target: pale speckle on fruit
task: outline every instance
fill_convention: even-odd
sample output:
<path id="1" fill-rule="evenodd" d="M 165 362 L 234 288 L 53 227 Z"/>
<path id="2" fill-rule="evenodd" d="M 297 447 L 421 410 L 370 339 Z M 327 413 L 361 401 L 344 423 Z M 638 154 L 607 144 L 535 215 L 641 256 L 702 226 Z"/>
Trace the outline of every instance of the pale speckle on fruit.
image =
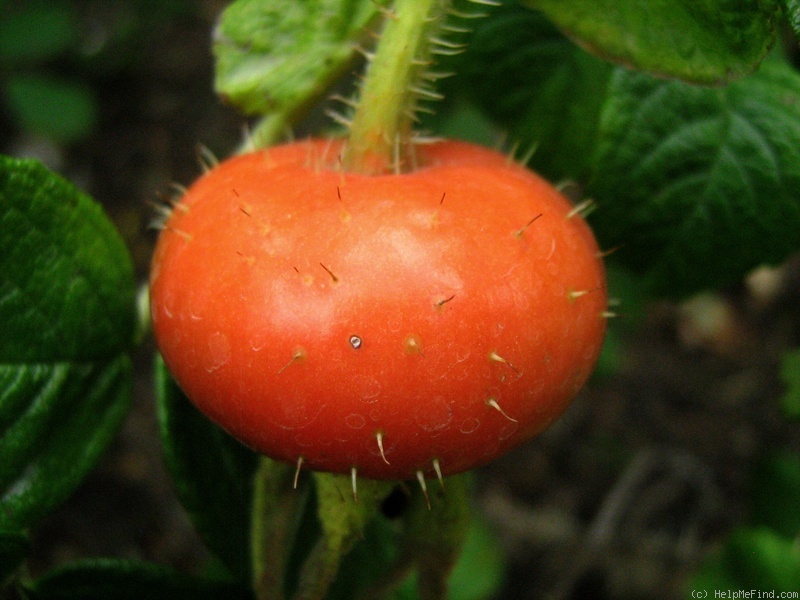
<path id="1" fill-rule="evenodd" d="M 468 418 L 461 423 L 459 427 L 459 431 L 464 434 L 471 434 L 479 428 L 481 423 L 479 419 L 475 418 Z"/>
<path id="2" fill-rule="evenodd" d="M 231 356 L 231 347 L 228 338 L 220 332 L 216 332 L 209 337 L 208 346 L 209 350 L 208 357 L 208 361 L 205 367 L 208 372 L 212 372 L 218 369 L 227 363 Z"/>
<path id="3" fill-rule="evenodd" d="M 442 396 L 435 395 L 429 397 L 417 399 L 410 406 L 415 423 L 424 431 L 431 433 L 447 428 L 453 420 L 454 412 L 448 401 Z"/>
<path id="4" fill-rule="evenodd" d="M 351 335 L 348 341 L 351 347 L 356 350 L 360 349 L 363 343 L 362 338 L 356 335 Z"/>
<path id="5" fill-rule="evenodd" d="M 361 414 L 353 413 L 345 417 L 345 424 L 350 428 L 356 430 L 362 429 L 366 423 L 365 418 Z"/>
<path id="6" fill-rule="evenodd" d="M 351 381 L 351 387 L 353 394 L 360 398 L 363 402 L 370 404 L 376 403 L 382 393 L 382 384 L 375 378 L 369 375 L 353 374 Z"/>

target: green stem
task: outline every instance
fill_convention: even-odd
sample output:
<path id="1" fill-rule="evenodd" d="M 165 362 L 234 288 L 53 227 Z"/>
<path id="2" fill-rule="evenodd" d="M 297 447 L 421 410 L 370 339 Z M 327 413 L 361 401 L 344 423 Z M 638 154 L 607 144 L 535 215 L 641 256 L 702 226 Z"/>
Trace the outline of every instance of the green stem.
<path id="1" fill-rule="evenodd" d="M 431 38 L 443 19 L 449 0 L 395 0 L 393 10 L 387 14 L 376 52 L 372 59 L 362 86 L 358 105 L 350 129 L 349 141 L 343 158 L 345 170 L 367 173 L 380 173 L 394 170 L 399 172 L 407 167 L 416 105 L 419 98 L 430 93 L 425 88 L 422 76 L 430 65 Z"/>
<path id="2" fill-rule="evenodd" d="M 283 600 L 283 578 L 284 568 L 290 545 L 289 534 L 298 494 L 291 486 L 292 474 L 291 468 L 261 456 L 255 476 L 251 514 L 251 554 L 253 586 L 257 600 Z"/>

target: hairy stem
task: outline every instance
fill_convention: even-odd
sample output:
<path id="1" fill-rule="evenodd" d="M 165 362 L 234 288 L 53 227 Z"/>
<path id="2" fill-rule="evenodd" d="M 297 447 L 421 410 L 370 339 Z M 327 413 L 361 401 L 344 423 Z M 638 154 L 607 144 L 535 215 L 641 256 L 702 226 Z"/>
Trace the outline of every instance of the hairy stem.
<path id="1" fill-rule="evenodd" d="M 343 158 L 345 170 L 374 174 L 390 171 L 401 171 L 408 166 L 412 130 L 417 100 L 427 93 L 422 76 L 430 65 L 430 40 L 443 20 L 448 0 L 396 0 L 391 11 L 387 10 L 384 27 L 375 54 L 372 58 L 364 80 L 357 108 L 350 129 L 349 141 Z"/>

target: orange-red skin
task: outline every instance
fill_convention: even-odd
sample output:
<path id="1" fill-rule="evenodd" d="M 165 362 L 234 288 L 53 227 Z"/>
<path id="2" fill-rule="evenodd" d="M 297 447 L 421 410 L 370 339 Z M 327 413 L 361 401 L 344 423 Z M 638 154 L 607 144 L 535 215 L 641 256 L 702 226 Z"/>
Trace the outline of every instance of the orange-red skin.
<path id="1" fill-rule="evenodd" d="M 309 140 L 231 158 L 200 178 L 175 207 L 156 246 L 150 282 L 153 330 L 167 366 L 189 398 L 214 421 L 251 448 L 292 465 L 302 456 L 304 468 L 345 473 L 355 467 L 359 476 L 380 479 L 408 479 L 418 471 L 432 477 L 436 460 L 445 476 L 481 466 L 537 435 L 561 415 L 590 375 L 602 346 L 607 302 L 604 269 L 593 234 L 569 202 L 547 182 L 493 150 L 451 140 L 417 148 L 418 169 L 408 174 L 369 176 L 341 172 L 341 141 Z"/>

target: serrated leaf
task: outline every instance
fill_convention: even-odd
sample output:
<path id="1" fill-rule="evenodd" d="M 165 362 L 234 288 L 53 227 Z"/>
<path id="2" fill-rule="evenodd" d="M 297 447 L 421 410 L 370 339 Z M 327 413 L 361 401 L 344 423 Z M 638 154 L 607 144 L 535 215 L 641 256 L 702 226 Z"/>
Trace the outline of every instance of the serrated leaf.
<path id="1" fill-rule="evenodd" d="M 277 113 L 289 119 L 318 97 L 341 74 L 354 56 L 356 43 L 365 36 L 367 26 L 379 10 L 373 0 L 324 0 L 316 2 L 297 2 L 293 0 L 237 0 L 224 11 L 215 31 L 213 48 L 216 59 L 216 91 L 247 114 L 266 115 Z"/>
<path id="2" fill-rule="evenodd" d="M 156 564 L 143 562 L 106 559 L 95 559 L 76 562 L 53 570 L 34 582 L 26 592 L 26 597 L 32 600 L 138 600 L 146 598 L 150 600 L 227 600 L 234 599 L 253 600 L 252 592 L 239 584 L 186 575 Z"/>
<path id="3" fill-rule="evenodd" d="M 800 247 L 800 75 L 776 58 L 766 62 L 756 74 L 721 89 L 694 87 L 680 82 L 657 79 L 641 73 L 618 69 L 612 79 L 601 119 L 600 134 L 589 192 L 599 206 L 590 219 L 604 247 L 625 246 L 613 256 L 638 272 L 653 293 L 677 297 L 735 282 L 752 268 L 764 263 L 778 263 Z"/>
<path id="4" fill-rule="evenodd" d="M 127 411 L 130 401 L 132 376 L 129 356 L 122 355 L 106 362 L 82 363 L 57 363 L 18 365 L 0 364 L 0 530 L 23 529 L 29 527 L 44 516 L 71 493 L 94 465 L 113 437 Z"/>
<path id="5" fill-rule="evenodd" d="M 156 364 L 156 395 L 161 436 L 166 462 L 175 484 L 178 496 L 210 550 L 215 553 L 232 574 L 243 581 L 249 581 L 250 531 L 250 514 L 253 476 L 257 463 L 257 455 L 243 446 L 200 413 L 189 401 L 169 374 L 159 355 Z"/>
<path id="6" fill-rule="evenodd" d="M 131 259 L 119 234 L 97 204 L 68 181 L 52 173 L 36 161 L 0 156 L 0 320 L 4 332 L 0 339 L 0 363 L 28 363 L 106 359 L 130 348 L 136 327 L 135 289 Z"/>
<path id="7" fill-rule="evenodd" d="M 466 95 L 508 131 L 509 141 L 519 148 L 518 154 L 523 156 L 530 147 L 535 149 L 529 164 L 540 173 L 552 179 L 576 178 L 582 175 L 590 159 L 606 83 L 611 72 L 611 66 L 580 49 L 563 35 L 539 13 L 511 4 L 493 10 L 487 18 L 475 21 L 466 52 L 443 66 L 458 73 L 454 79 L 458 92 Z"/>
<path id="8" fill-rule="evenodd" d="M 776 25 L 779 12 L 776 0 L 653 0 L 647 3 L 612 0 L 525 0 L 526 5 L 540 10 L 585 48 L 606 59 L 663 76 L 670 76 L 697 83 L 721 84 L 753 72 L 772 46 L 776 38 Z"/>
<path id="9" fill-rule="evenodd" d="M 0 322 L 4 331 L 0 339 L 0 530 L 27 529 L 65 499 L 94 465 L 112 439 L 129 406 L 132 383 L 131 361 L 126 352 L 130 349 L 135 329 L 136 312 L 131 261 L 123 242 L 99 206 L 64 179 L 51 173 L 37 162 L 0 157 Z"/>

